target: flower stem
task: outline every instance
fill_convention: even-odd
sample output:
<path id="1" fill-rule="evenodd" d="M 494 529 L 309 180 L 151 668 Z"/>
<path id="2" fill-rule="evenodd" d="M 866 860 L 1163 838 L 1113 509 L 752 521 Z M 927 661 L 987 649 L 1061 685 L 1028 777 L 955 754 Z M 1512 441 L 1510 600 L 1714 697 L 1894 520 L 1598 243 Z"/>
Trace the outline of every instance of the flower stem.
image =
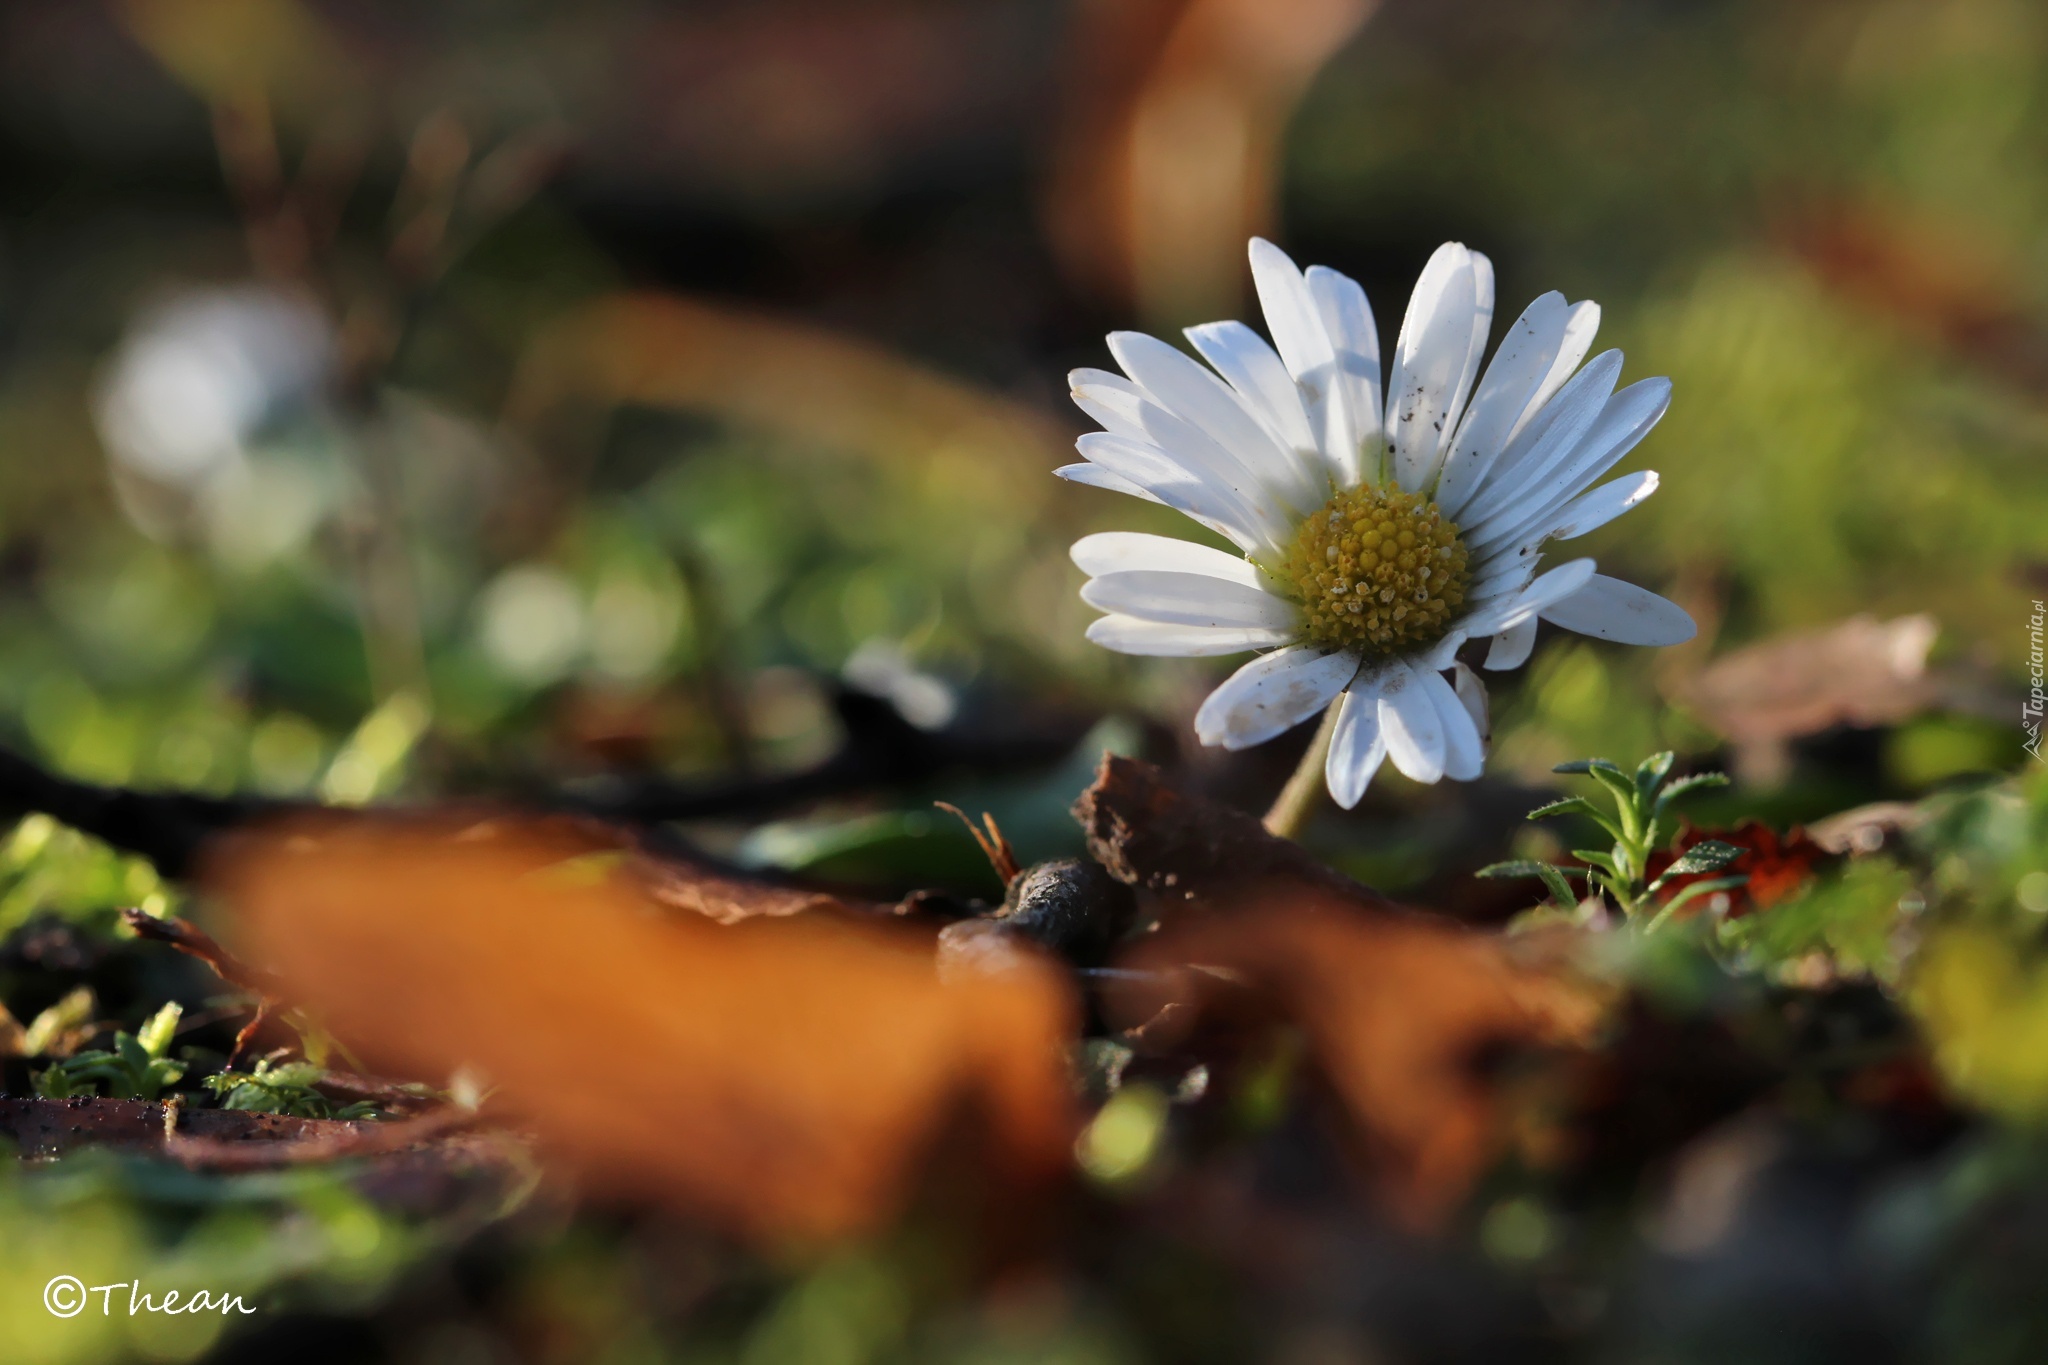
<path id="1" fill-rule="evenodd" d="M 1266 814 L 1263 823 L 1269 833 L 1285 838 L 1295 839 L 1315 810 L 1325 790 L 1324 767 L 1341 705 L 1334 701 L 1326 710 L 1315 735 L 1294 771 Z"/>

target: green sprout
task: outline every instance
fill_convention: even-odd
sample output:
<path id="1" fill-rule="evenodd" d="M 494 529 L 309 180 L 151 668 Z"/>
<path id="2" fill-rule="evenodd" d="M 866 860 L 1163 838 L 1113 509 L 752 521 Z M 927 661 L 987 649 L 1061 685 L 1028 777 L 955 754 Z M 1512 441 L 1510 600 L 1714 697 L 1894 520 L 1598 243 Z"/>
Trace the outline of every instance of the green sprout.
<path id="1" fill-rule="evenodd" d="M 1553 772 L 1591 776 L 1613 797 L 1610 810 L 1581 795 L 1550 802 L 1529 813 L 1531 821 L 1564 814 L 1581 814 L 1596 823 L 1615 840 L 1609 850 L 1578 849 L 1571 852 L 1584 866 L 1564 867 L 1537 860 L 1511 860 L 1479 869 L 1478 876 L 1491 878 L 1532 877 L 1540 879 L 1561 908 L 1579 903 L 1569 878 L 1584 878 L 1589 892 L 1611 898 L 1629 920 L 1638 921 L 1674 878 L 1718 872 L 1743 852 L 1739 847 L 1719 840 L 1705 840 L 1687 850 L 1653 881 L 1648 878 L 1648 861 L 1663 832 L 1667 813 L 1674 802 L 1700 790 L 1728 785 L 1723 773 L 1700 773 L 1667 782 L 1676 755 L 1666 750 L 1643 760 L 1632 775 L 1603 757 L 1559 764 Z M 1736 874 L 1702 880 L 1680 890 L 1649 919 L 1644 932 L 1654 931 L 1684 905 L 1699 896 L 1743 884 L 1748 877 Z"/>
<path id="2" fill-rule="evenodd" d="M 110 1097 L 153 1100 L 167 1087 L 176 1083 L 186 1073 L 184 1064 L 166 1057 L 182 1014 L 182 1007 L 173 1001 L 163 1006 L 134 1034 L 118 1031 L 113 1051 L 93 1050 L 55 1063 L 35 1077 L 36 1092 L 44 1098 L 60 1099 L 97 1094 L 97 1086 L 104 1084 Z"/>
<path id="3" fill-rule="evenodd" d="M 221 1101 L 222 1109 L 273 1113 L 310 1119 L 359 1119 L 376 1117 L 376 1105 L 364 1100 L 338 1106 L 315 1086 L 324 1074 L 323 1068 L 310 1061 L 282 1063 L 268 1057 L 259 1059 L 251 1072 L 225 1072 L 205 1078 L 204 1083 Z"/>

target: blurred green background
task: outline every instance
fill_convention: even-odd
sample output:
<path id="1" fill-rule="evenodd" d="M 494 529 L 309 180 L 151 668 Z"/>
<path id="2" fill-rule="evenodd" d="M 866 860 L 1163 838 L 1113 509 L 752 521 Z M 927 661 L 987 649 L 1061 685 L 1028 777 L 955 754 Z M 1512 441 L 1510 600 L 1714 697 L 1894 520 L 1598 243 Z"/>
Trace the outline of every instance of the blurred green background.
<path id="1" fill-rule="evenodd" d="M 1664 473 L 1660 495 L 1588 545 L 1621 572 L 1679 596 L 1725 646 L 1862 612 L 1934 614 L 1938 659 L 1965 659 L 2011 686 L 2048 546 L 2044 14 L 2019 0 L 1812 4 L 1148 3 L 463 7 L 136 0 L 135 4 L 0 8 L 0 650 L 0 725 L 60 770 L 104 781 L 363 798 L 638 765 L 684 774 L 807 763 L 833 744 L 817 681 L 855 658 L 1179 723 L 1217 665 L 1125 662 L 1085 647 L 1064 547 L 1079 530 L 1169 521 L 1046 477 L 1081 422 L 1060 399 L 1067 367 L 1102 362 L 1101 331 L 1247 312 L 1241 239 L 1254 229 L 1365 281 L 1389 330 L 1427 250 L 1454 236 L 1495 257 L 1504 311 L 1549 287 L 1598 300 L 1632 375 L 1670 374 L 1676 404 L 1637 460 Z M 1500 700 L 1509 763 L 1715 737 L 1658 700 L 1658 660 L 1549 639 Z M 2016 726 L 1963 727 L 1887 760 L 1905 786 L 2006 757 Z M 361 725 L 396 697 L 381 743 Z"/>

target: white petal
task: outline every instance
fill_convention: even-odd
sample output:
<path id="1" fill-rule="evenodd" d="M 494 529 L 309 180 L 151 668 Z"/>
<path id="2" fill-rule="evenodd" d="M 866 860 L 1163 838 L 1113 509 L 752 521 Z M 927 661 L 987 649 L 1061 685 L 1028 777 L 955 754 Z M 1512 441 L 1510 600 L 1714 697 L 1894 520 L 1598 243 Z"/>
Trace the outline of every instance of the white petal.
<path id="1" fill-rule="evenodd" d="M 1595 561 L 1589 557 L 1566 562 L 1538 577 L 1515 599 L 1514 613 L 1506 625 L 1516 624 L 1527 616 L 1534 615 L 1577 592 L 1595 577 Z"/>
<path id="2" fill-rule="evenodd" d="M 1205 429 L 1164 406 L 1143 391 L 1089 384 L 1079 386 L 1072 392 L 1075 403 L 1104 426 L 1108 432 L 1164 451 L 1173 461 L 1219 488 L 1227 488 L 1249 509 L 1276 509 L 1277 498 L 1269 471 L 1259 472 Z M 1200 373 L 1193 360 L 1171 353 Z M 1164 346 L 1147 338 L 1139 338 L 1156 346 Z"/>
<path id="3" fill-rule="evenodd" d="M 1563 295 L 1553 291 L 1536 298 L 1507 330 L 1460 424 L 1441 474 L 1435 499 L 1445 515 L 1454 518 L 1472 492 L 1477 488 L 1507 445 L 1510 435 L 1521 420 L 1538 385 L 1546 378 L 1563 342 L 1571 311 Z"/>
<path id="4" fill-rule="evenodd" d="M 1116 372 L 1089 367 L 1080 367 L 1070 371 L 1068 377 L 1070 389 L 1076 391 L 1086 388 L 1097 387 L 1123 391 L 1135 395 L 1141 395 L 1141 390 L 1125 376 Z"/>
<path id="5" fill-rule="evenodd" d="M 1475 250 L 1471 254 L 1474 282 L 1474 305 L 1471 340 L 1463 373 L 1450 405 L 1451 424 L 1443 433 L 1436 459 L 1436 470 L 1440 472 L 1443 460 L 1449 453 L 1457 424 L 1461 422 L 1466 405 L 1472 394 L 1490 334 L 1491 321 L 1495 308 L 1495 277 L 1490 258 Z"/>
<path id="6" fill-rule="evenodd" d="M 1437 670 L 1418 670 L 1423 690 L 1436 710 L 1444 742 L 1443 776 L 1462 781 L 1469 781 L 1481 776 L 1484 764 L 1484 753 L 1479 733 L 1469 712 L 1450 683 Z"/>
<path id="7" fill-rule="evenodd" d="M 1054 472 L 1055 476 L 1067 481 L 1133 496 L 1156 504 L 1165 505 L 1160 498 L 1145 488 L 1090 461 L 1058 467 Z"/>
<path id="8" fill-rule="evenodd" d="M 1451 668 L 1458 650 L 1469 637 L 1462 625 L 1453 625 L 1441 639 L 1416 654 L 1408 656 L 1408 662 L 1416 668 L 1440 671 Z"/>
<path id="9" fill-rule="evenodd" d="M 1502 671 L 1518 668 L 1527 661 L 1537 635 L 1538 619 L 1532 616 L 1496 635 L 1483 665 L 1487 670 Z"/>
<path id="10" fill-rule="evenodd" d="M 1364 479 L 1382 481 L 1381 458 L 1385 449 L 1381 408 L 1381 365 L 1377 325 L 1364 290 L 1354 281 L 1329 267 L 1311 266 L 1304 278 L 1335 354 L 1336 378 L 1331 405 L 1348 415 L 1349 441 L 1342 432 L 1331 431 L 1327 448 L 1333 475 L 1340 487 L 1352 487 Z"/>
<path id="11" fill-rule="evenodd" d="M 1148 621 L 1113 613 L 1093 621 L 1086 630 L 1086 638 L 1097 645 L 1124 654 L 1149 656 L 1202 657 L 1237 653 L 1291 643 L 1296 636 L 1293 630 L 1268 628 L 1212 628 Z"/>
<path id="12" fill-rule="evenodd" d="M 1288 628 L 1298 623 L 1298 610 L 1295 605 L 1258 587 L 1198 574 L 1139 570 L 1113 573 L 1090 579 L 1080 590 L 1082 600 L 1099 609 L 1162 622 L 1211 627 L 1240 628 Z"/>
<path id="13" fill-rule="evenodd" d="M 1622 365 L 1621 352 L 1611 350 L 1594 359 L 1570 381 L 1545 410 L 1504 453 L 1488 479 L 1461 512 L 1458 521 L 1461 532 L 1470 529 L 1474 534 L 1496 516 L 1514 515 L 1525 492 L 1576 450 L 1604 412 Z"/>
<path id="14" fill-rule="evenodd" d="M 1336 347 L 1324 325 L 1320 310 L 1303 276 L 1289 257 L 1270 242 L 1254 237 L 1249 251 L 1254 281 L 1273 341 L 1301 396 L 1302 405 L 1323 456 L 1323 472 L 1332 481 L 1343 482 L 1355 465 L 1356 434 L 1351 427 L 1350 410 L 1339 391 L 1341 386 Z"/>
<path id="15" fill-rule="evenodd" d="M 1326 654 L 1309 646 L 1296 646 L 1265 655 L 1242 666 L 1207 698 L 1195 716 L 1195 732 L 1202 743 L 1234 750 L 1249 747 L 1272 738 L 1317 713 L 1334 700 L 1357 671 L 1357 659 L 1345 653 Z"/>
<path id="16" fill-rule="evenodd" d="M 1523 469 L 1505 479 L 1500 493 L 1510 503 L 1504 510 L 1486 519 L 1468 516 L 1468 544 L 1476 548 L 1498 540 L 1523 538 L 1626 456 L 1661 419 L 1668 409 L 1671 390 L 1670 380 L 1659 377 L 1641 381 L 1613 394 L 1577 445 L 1544 468 L 1532 460 Z"/>
<path id="17" fill-rule="evenodd" d="M 1072 390 L 1070 396 L 1075 405 L 1110 433 L 1132 439 L 1150 441 L 1142 416 L 1146 401 L 1141 393 L 1092 384 L 1077 386 Z"/>
<path id="18" fill-rule="evenodd" d="M 1250 265 L 1263 312 L 1276 349 L 1288 371 L 1304 389 L 1304 400 L 1314 428 L 1335 369 L 1334 348 L 1301 272 L 1283 250 L 1262 238 L 1252 238 L 1249 247 Z"/>
<path id="19" fill-rule="evenodd" d="M 1072 546 L 1069 555 L 1077 567 L 1092 577 L 1138 569 L 1199 574 L 1256 587 L 1262 586 L 1258 570 L 1244 559 L 1213 548 L 1169 537 L 1132 532 L 1106 532 L 1083 537 Z"/>
<path id="20" fill-rule="evenodd" d="M 1254 482 L 1247 493 L 1287 504 L 1303 515 L 1314 510 L 1327 498 L 1327 492 L 1318 495 L 1293 451 L 1285 450 L 1252 415 L 1228 386 L 1189 356 L 1166 343 L 1140 332 L 1115 332 L 1108 337 L 1110 349 L 1125 370 L 1159 407 L 1203 433 Z M 1153 438 L 1168 450 L 1175 447 L 1160 433 Z"/>
<path id="21" fill-rule="evenodd" d="M 1443 776 L 1445 753 L 1443 727 L 1420 674 L 1399 661 L 1387 671 L 1379 703 L 1379 720 L 1386 739 L 1389 756 L 1402 773 L 1421 783 L 1434 783 Z"/>
<path id="22" fill-rule="evenodd" d="M 1469 378 L 1478 305 L 1478 275 L 1471 252 L 1459 243 L 1445 243 L 1429 260 L 1411 298 L 1396 348 L 1386 400 L 1385 424 L 1395 478 L 1404 490 L 1414 492 L 1432 483 L 1457 416 L 1454 403 Z"/>
<path id="23" fill-rule="evenodd" d="M 1505 595 L 1517 594 L 1527 585 L 1533 575 L 1534 565 L 1540 557 L 1540 542 L 1531 542 L 1526 548 L 1528 552 L 1522 555 L 1500 557 L 1480 564 L 1466 590 L 1466 601 L 1475 612 L 1480 605 Z M 1492 633 L 1488 631 L 1474 631 L 1475 635 Z"/>
<path id="24" fill-rule="evenodd" d="M 1242 322 L 1222 321 L 1187 328 L 1184 333 L 1202 356 L 1229 383 L 1249 411 L 1268 428 L 1274 439 L 1304 460 L 1321 463 L 1321 455 L 1295 383 L 1271 345 Z"/>
<path id="25" fill-rule="evenodd" d="M 1189 516 L 1225 536 L 1249 554 L 1276 552 L 1291 530 L 1273 511 L 1252 506 L 1234 488 L 1200 469 L 1194 469 L 1155 446 L 1106 433 L 1092 433 L 1077 439 L 1077 447 L 1089 460 L 1121 478 L 1153 493 L 1154 499 Z"/>
<path id="26" fill-rule="evenodd" d="M 1688 614 L 1675 604 L 1650 591 L 1618 579 L 1595 575 L 1582 589 L 1542 610 L 1542 617 L 1562 627 L 1597 638 L 1633 645 L 1660 646 L 1679 644 L 1694 637 L 1697 628 Z"/>
<path id="27" fill-rule="evenodd" d="M 1496 634 L 1535 616 L 1551 605 L 1575 593 L 1594 577 L 1594 559 L 1583 558 L 1568 562 L 1538 577 L 1517 595 L 1504 603 L 1487 607 L 1458 623 L 1473 637 Z"/>
<path id="28" fill-rule="evenodd" d="M 1490 707 L 1485 685 L 1476 672 L 1460 661 L 1454 665 L 1453 688 L 1471 720 L 1480 740 L 1482 752 L 1490 750 L 1491 736 Z"/>
<path id="29" fill-rule="evenodd" d="M 1387 744 L 1379 719 L 1379 680 L 1382 669 L 1356 677 L 1337 705 L 1341 707 L 1325 765 L 1326 785 L 1336 803 L 1344 809 L 1354 808 L 1386 756 Z"/>
<path id="30" fill-rule="evenodd" d="M 1645 500 L 1656 491 L 1660 481 L 1656 471 L 1642 471 L 1609 482 L 1574 499 L 1560 512 L 1548 538 L 1562 540 L 1577 538 L 1611 521 Z"/>
<path id="31" fill-rule="evenodd" d="M 1510 445 L 1572 376 L 1590 350 L 1601 320 L 1601 306 L 1591 301 L 1583 301 L 1571 307 L 1557 353 L 1548 372 L 1539 384 L 1507 438 Z"/>

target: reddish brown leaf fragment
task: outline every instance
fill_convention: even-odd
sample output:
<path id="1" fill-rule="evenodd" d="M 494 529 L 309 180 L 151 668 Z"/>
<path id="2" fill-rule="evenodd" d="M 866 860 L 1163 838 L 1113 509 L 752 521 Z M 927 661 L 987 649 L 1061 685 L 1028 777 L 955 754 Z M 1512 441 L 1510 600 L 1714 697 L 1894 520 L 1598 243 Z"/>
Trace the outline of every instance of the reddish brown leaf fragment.
<path id="1" fill-rule="evenodd" d="M 1686 887 L 1704 880 L 1739 874 L 1749 877 L 1744 885 L 1727 889 L 1727 917 L 1734 918 L 1772 907 L 1796 894 L 1836 860 L 1834 855 L 1797 826 L 1782 836 L 1768 825 L 1749 819 L 1730 829 L 1701 829 L 1686 824 L 1670 849 L 1651 854 L 1646 873 L 1653 881 L 1685 852 L 1704 840 L 1719 840 L 1742 850 L 1729 864 L 1713 872 L 1674 877 L 1659 894 L 1660 903 L 1671 899 Z M 1699 912 L 1708 902 L 1698 897 L 1676 913 L 1682 918 Z"/>

